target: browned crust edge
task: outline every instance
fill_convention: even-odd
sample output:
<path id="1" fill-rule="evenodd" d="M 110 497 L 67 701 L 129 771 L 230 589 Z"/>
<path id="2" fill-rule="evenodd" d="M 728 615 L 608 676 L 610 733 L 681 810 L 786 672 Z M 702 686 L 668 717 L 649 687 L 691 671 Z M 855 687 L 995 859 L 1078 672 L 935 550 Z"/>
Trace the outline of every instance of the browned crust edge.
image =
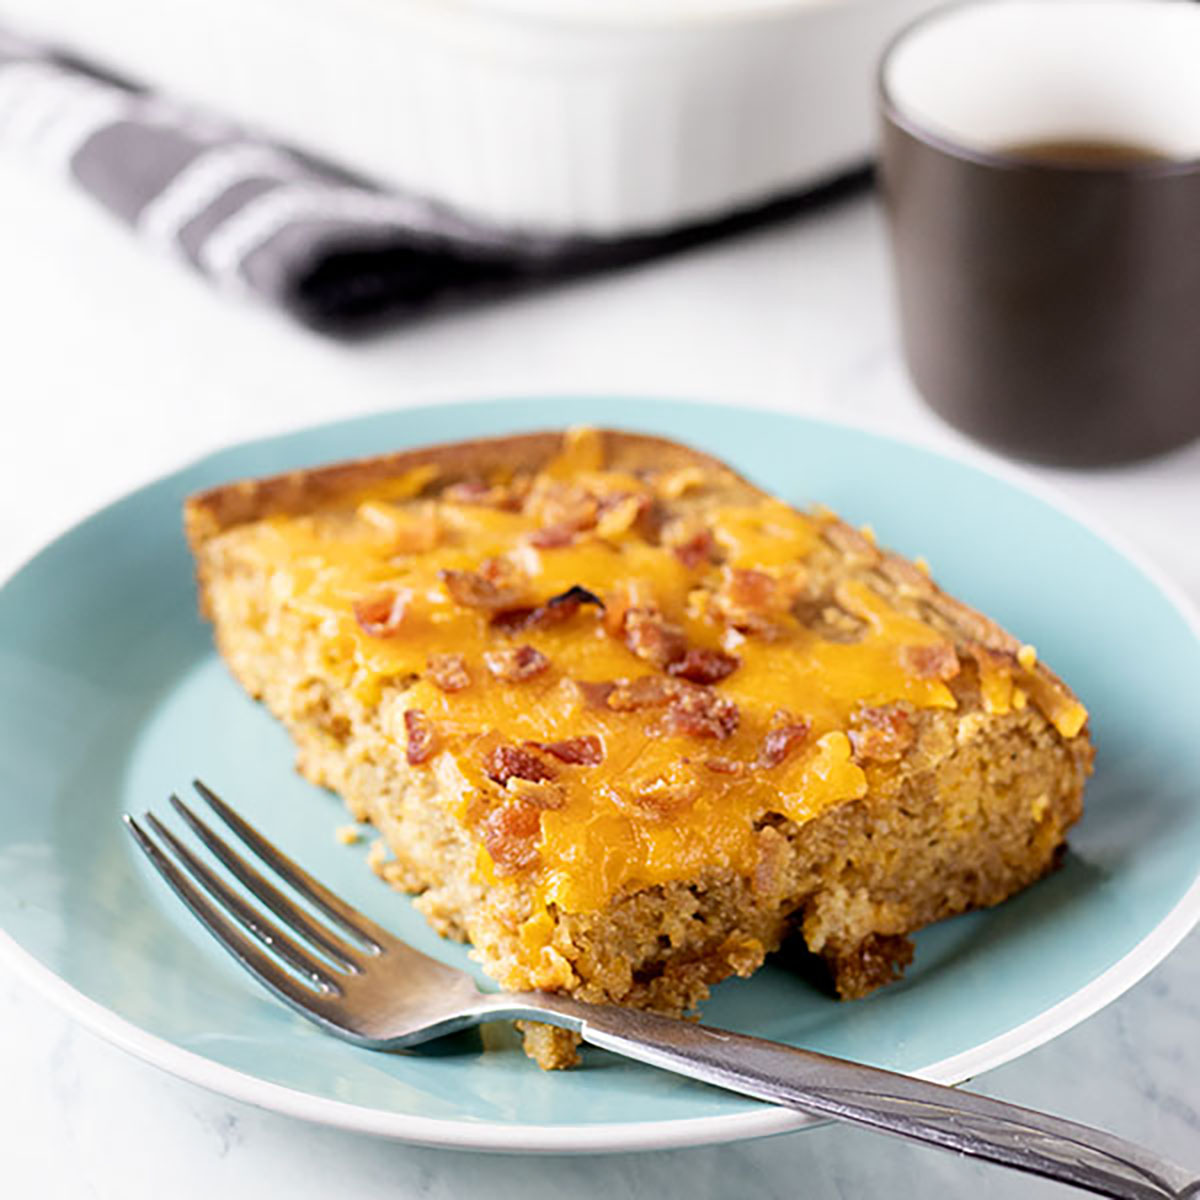
<path id="1" fill-rule="evenodd" d="M 561 451 L 564 430 L 558 429 L 438 444 L 220 485 L 188 497 L 184 505 L 184 532 L 198 566 L 197 581 L 201 612 L 208 613 L 202 549 L 208 541 L 229 529 L 276 515 L 301 515 L 334 504 L 374 485 L 420 466 L 435 466 L 438 470 L 433 490 L 438 491 L 456 482 L 497 472 L 539 471 Z M 981 644 L 1010 658 L 1017 681 L 1039 678 L 1066 698 L 1076 699 L 1072 690 L 1040 660 L 1030 669 L 1017 667 L 1018 640 L 993 620 L 943 591 L 908 559 L 888 551 L 876 551 L 878 555 L 880 571 L 895 585 L 902 581 L 930 607 L 962 641 Z M 719 473 L 746 488 L 755 498 L 769 495 L 718 458 L 671 439 L 623 430 L 598 429 L 607 465 L 631 471 L 642 469 L 669 470 L 692 466 Z M 845 535 L 858 539 L 858 532 L 838 521 Z M 1086 724 L 1078 736 L 1089 737 Z"/>
<path id="2" fill-rule="evenodd" d="M 274 515 L 297 515 L 330 505 L 365 488 L 415 468 L 431 464 L 439 469 L 435 489 L 495 471 L 538 471 L 561 451 L 563 430 L 552 430 L 435 445 L 220 485 L 189 497 L 184 505 L 185 532 L 193 552 L 222 531 Z M 763 492 L 716 458 L 673 441 L 649 435 L 601 429 L 606 462 L 623 469 L 697 466 L 730 475 L 758 495 Z"/>

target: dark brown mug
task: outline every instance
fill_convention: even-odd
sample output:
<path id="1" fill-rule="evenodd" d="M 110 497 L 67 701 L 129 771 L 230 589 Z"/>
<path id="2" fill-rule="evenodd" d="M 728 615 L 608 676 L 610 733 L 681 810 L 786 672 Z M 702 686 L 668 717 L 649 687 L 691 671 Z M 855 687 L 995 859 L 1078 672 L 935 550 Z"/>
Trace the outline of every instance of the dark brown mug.
<path id="1" fill-rule="evenodd" d="M 1069 465 L 1100 465 L 1150 456 L 1200 437 L 1200 5 L 1181 0 L 978 0 L 938 10 L 908 27 L 891 45 L 881 64 L 882 180 L 891 233 L 904 351 L 912 377 L 928 404 L 954 426 L 1004 452 L 1031 460 Z"/>

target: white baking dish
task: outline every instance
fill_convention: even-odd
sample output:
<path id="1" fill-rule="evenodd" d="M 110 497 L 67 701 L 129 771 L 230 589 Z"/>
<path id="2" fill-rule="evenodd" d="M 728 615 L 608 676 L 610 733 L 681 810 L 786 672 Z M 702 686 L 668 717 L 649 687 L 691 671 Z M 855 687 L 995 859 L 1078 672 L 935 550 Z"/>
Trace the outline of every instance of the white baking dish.
<path id="1" fill-rule="evenodd" d="M 826 179 L 869 158 L 874 140 L 872 71 L 887 37 L 935 0 L 481 0 L 68 0 L 0 0 L 0 19 L 70 44 L 148 82 L 221 110 L 378 180 L 436 198 L 469 214 L 516 227 L 607 236 L 649 231 L 724 214 Z"/>

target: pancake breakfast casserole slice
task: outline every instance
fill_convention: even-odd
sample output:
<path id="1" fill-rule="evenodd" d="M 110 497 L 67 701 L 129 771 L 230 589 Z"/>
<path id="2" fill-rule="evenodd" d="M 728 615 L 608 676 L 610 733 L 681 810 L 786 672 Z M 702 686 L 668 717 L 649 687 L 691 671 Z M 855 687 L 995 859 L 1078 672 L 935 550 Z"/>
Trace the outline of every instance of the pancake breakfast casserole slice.
<path id="1" fill-rule="evenodd" d="M 751 974 L 791 931 L 823 960 L 839 995 L 854 999 L 897 977 L 913 955 L 907 935 L 933 921 L 1003 900 L 1051 870 L 1080 811 L 1092 757 L 1084 707 L 1028 646 L 938 588 L 923 567 L 885 550 L 823 508 L 803 513 L 750 485 L 721 462 L 676 443 L 637 434 L 584 429 L 457 443 L 217 488 L 188 500 L 185 523 L 197 566 L 201 602 L 231 673 L 290 729 L 304 776 L 341 794 L 356 819 L 370 821 L 381 835 L 371 861 L 445 935 L 469 940 L 480 963 L 506 990 L 553 989 L 587 1000 L 685 1014 L 723 977 Z M 576 1056 L 573 1034 L 530 1025 L 525 1048 L 544 1067 L 568 1066 Z"/>

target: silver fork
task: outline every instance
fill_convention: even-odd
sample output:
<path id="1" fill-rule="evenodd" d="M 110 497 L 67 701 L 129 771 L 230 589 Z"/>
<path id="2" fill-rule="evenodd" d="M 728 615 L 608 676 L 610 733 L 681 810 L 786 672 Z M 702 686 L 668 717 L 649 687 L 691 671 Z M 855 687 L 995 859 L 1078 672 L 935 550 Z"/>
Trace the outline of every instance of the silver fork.
<path id="1" fill-rule="evenodd" d="M 536 1020 L 573 1030 L 592 1045 L 754 1098 L 985 1159 L 1120 1200 L 1182 1200 L 1200 1197 L 1200 1177 L 1112 1134 L 993 1099 L 769 1041 L 646 1012 L 588 1004 L 552 993 L 483 993 L 468 975 L 409 947 L 319 883 L 198 780 L 194 788 L 225 825 L 276 875 L 324 916 L 322 921 L 292 900 L 175 795 L 170 804 L 201 842 L 277 919 L 243 897 L 150 812 L 143 818 L 151 833 L 128 814 L 123 818 L 142 851 L 189 909 L 250 974 L 283 1001 L 331 1033 L 360 1046 L 381 1050 L 407 1048 L 491 1020 Z"/>

